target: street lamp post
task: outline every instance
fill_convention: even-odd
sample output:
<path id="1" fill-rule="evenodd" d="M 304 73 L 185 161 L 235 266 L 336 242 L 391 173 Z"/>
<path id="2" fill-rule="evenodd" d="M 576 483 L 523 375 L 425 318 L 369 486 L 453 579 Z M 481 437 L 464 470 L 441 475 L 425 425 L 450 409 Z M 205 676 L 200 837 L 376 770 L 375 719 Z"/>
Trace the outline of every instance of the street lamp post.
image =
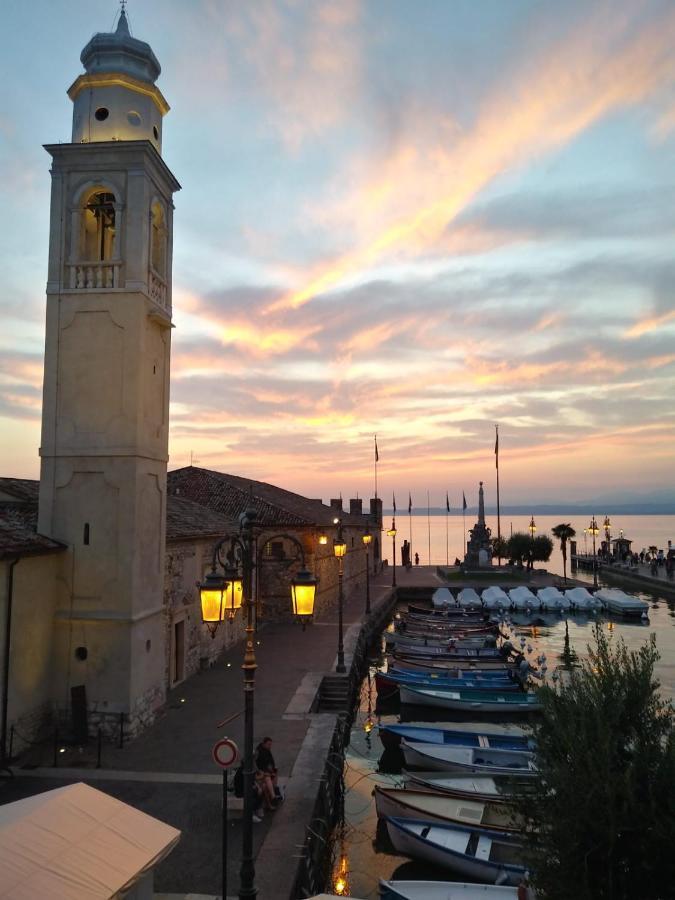
<path id="1" fill-rule="evenodd" d="M 369 546 L 372 540 L 372 536 L 368 528 L 364 534 L 363 533 L 362 540 L 365 548 L 366 558 L 366 604 L 365 611 L 366 615 L 369 615 L 371 611 L 370 597 L 369 558 Z"/>
<path id="2" fill-rule="evenodd" d="M 530 534 L 531 542 L 531 548 L 530 552 L 531 560 L 531 566 L 533 570 L 534 556 L 534 539 L 537 528 L 533 515 L 532 514 L 528 529 Z"/>
<path id="3" fill-rule="evenodd" d="M 393 563 L 392 574 L 392 587 L 396 587 L 396 547 L 395 543 L 397 532 L 395 521 L 395 517 L 392 520 L 392 526 L 387 533 L 392 539 L 392 559 Z"/>
<path id="4" fill-rule="evenodd" d="M 593 541 L 593 575 L 594 587 L 598 588 L 597 569 L 596 542 L 596 538 L 599 533 L 599 529 L 594 515 L 593 516 L 588 529 L 588 533 L 592 535 Z"/>
<path id="5" fill-rule="evenodd" d="M 240 900 L 254 900 L 257 896 L 253 850 L 253 788 L 254 766 L 253 750 L 255 673 L 257 666 L 254 647 L 254 638 L 257 609 L 253 591 L 253 573 L 258 563 L 255 552 L 256 538 L 254 531 L 256 512 L 250 507 L 240 517 L 239 532 L 222 538 L 214 547 L 211 571 L 199 586 L 202 618 L 213 638 L 220 622 L 226 619 L 232 621 L 240 607 L 245 608 L 246 616 L 244 661 L 242 667 L 244 674 L 244 807 L 239 896 Z M 291 541 L 299 552 L 302 569 L 290 580 L 294 612 L 304 626 L 313 614 L 314 600 L 317 581 L 306 569 L 304 551 L 300 541 L 292 535 L 282 534 L 267 539 L 260 548 L 261 552 L 270 541 L 281 538 Z M 224 860 L 222 894 L 227 895 Z"/>
<path id="6" fill-rule="evenodd" d="M 346 670 L 344 659 L 343 630 L 343 605 L 344 601 L 343 592 L 343 561 L 346 554 L 346 543 L 343 538 L 341 520 L 337 520 L 338 530 L 337 536 L 334 540 L 334 554 L 338 561 L 338 647 L 336 672 L 345 674 Z"/>
<path id="7" fill-rule="evenodd" d="M 611 538 L 611 524 L 610 517 L 607 515 L 604 520 L 603 524 L 604 532 L 605 532 L 606 546 L 607 562 L 610 563 L 611 550 L 611 546 L 610 542 Z"/>

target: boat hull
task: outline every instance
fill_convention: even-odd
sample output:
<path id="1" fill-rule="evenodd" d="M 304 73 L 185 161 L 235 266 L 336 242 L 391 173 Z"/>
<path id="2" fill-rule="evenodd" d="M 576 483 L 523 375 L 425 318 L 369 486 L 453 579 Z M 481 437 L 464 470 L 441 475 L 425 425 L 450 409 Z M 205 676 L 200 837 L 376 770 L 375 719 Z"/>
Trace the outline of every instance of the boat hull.
<path id="1" fill-rule="evenodd" d="M 535 698 L 529 700 L 526 694 L 511 694 L 505 693 L 493 698 L 485 696 L 485 692 L 477 691 L 466 691 L 418 689 L 407 685 L 399 685 L 399 693 L 401 702 L 405 704 L 426 706 L 436 708 L 452 710 L 463 710 L 472 712 L 497 713 L 503 713 L 508 712 L 521 714 L 540 710 L 540 705 Z"/>
<path id="2" fill-rule="evenodd" d="M 485 748 L 471 748 L 413 742 L 403 739 L 400 746 L 407 766 L 423 769 L 483 776 L 509 776 L 536 773 L 532 753 L 524 749 L 519 751 L 496 750 Z M 503 765 L 499 761 L 499 756 L 503 757 Z"/>
<path id="3" fill-rule="evenodd" d="M 463 882 L 413 881 L 392 881 L 380 880 L 380 900 L 517 900 L 517 887 L 471 884 Z"/>

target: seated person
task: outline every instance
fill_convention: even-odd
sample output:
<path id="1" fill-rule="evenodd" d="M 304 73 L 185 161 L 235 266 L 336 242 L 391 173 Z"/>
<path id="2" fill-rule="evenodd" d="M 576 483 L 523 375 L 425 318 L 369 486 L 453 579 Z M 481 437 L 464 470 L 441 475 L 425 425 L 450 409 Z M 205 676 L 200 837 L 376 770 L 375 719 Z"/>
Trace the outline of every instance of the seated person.
<path id="1" fill-rule="evenodd" d="M 265 737 L 261 742 L 256 749 L 255 760 L 255 764 L 258 771 L 263 777 L 263 790 L 267 808 L 274 808 L 283 798 L 280 790 L 278 786 L 278 777 L 276 765 L 271 750 L 272 741 L 271 737 Z"/>

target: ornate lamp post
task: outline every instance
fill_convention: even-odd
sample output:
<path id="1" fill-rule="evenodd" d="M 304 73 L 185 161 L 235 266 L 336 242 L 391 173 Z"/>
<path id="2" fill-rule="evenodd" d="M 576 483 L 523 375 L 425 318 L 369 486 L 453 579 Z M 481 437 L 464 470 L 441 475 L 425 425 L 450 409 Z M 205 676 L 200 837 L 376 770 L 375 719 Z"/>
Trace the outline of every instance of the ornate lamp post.
<path id="1" fill-rule="evenodd" d="M 610 562 L 611 550 L 611 546 L 610 542 L 611 536 L 611 524 L 610 517 L 606 516 L 603 523 L 604 532 L 605 532 L 606 545 L 607 561 Z"/>
<path id="2" fill-rule="evenodd" d="M 587 542 L 588 528 L 584 528 L 584 555 L 587 556 Z"/>
<path id="3" fill-rule="evenodd" d="M 343 630 L 343 561 L 346 554 L 347 547 L 342 534 L 342 525 L 341 520 L 337 520 L 338 532 L 333 544 L 334 554 L 338 561 L 338 648 L 336 672 L 345 674 L 346 670 L 344 659 Z"/>
<path id="4" fill-rule="evenodd" d="M 365 611 L 366 615 L 369 615 L 371 611 L 370 598 L 369 573 L 369 546 L 372 541 L 372 536 L 368 528 L 364 534 L 363 533 L 362 540 L 365 548 L 366 556 L 366 604 Z"/>
<path id="5" fill-rule="evenodd" d="M 594 587 L 598 588 L 597 571 L 596 541 L 596 538 L 599 533 L 599 529 L 594 515 L 593 516 L 588 529 L 588 533 L 593 537 L 593 573 Z"/>
<path id="6" fill-rule="evenodd" d="M 395 521 L 395 517 L 392 520 L 392 527 L 387 531 L 387 535 L 392 538 L 392 559 L 393 563 L 392 576 L 392 587 L 396 587 L 396 547 L 395 543 L 397 532 Z"/>
<path id="7" fill-rule="evenodd" d="M 225 619 L 232 621 L 239 607 L 246 610 L 244 670 L 244 810 L 239 896 L 240 900 L 254 900 L 257 896 L 253 850 L 253 785 L 254 769 L 253 748 L 255 671 L 257 667 L 254 648 L 256 605 L 253 593 L 253 574 L 258 564 L 255 551 L 256 539 L 254 528 L 256 512 L 251 507 L 241 515 L 239 532 L 222 538 L 213 548 L 212 569 L 199 587 L 203 621 L 214 638 L 219 623 Z M 313 614 L 316 579 L 306 570 L 304 552 L 301 542 L 292 535 L 281 534 L 267 539 L 260 548 L 261 552 L 270 541 L 281 538 L 291 541 L 299 552 L 301 569 L 291 581 L 293 611 L 304 626 Z M 223 897 L 228 893 L 223 883 Z"/>

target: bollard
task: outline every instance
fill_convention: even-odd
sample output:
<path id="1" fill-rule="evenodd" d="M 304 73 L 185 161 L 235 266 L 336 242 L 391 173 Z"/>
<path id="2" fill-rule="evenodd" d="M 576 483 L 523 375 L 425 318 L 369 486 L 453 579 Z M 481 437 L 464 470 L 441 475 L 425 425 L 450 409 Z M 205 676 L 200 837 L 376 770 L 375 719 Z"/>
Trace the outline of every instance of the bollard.
<path id="1" fill-rule="evenodd" d="M 102 731 L 99 725 L 97 732 L 97 758 L 96 767 L 97 769 L 101 768 L 101 763 L 102 741 Z"/>

